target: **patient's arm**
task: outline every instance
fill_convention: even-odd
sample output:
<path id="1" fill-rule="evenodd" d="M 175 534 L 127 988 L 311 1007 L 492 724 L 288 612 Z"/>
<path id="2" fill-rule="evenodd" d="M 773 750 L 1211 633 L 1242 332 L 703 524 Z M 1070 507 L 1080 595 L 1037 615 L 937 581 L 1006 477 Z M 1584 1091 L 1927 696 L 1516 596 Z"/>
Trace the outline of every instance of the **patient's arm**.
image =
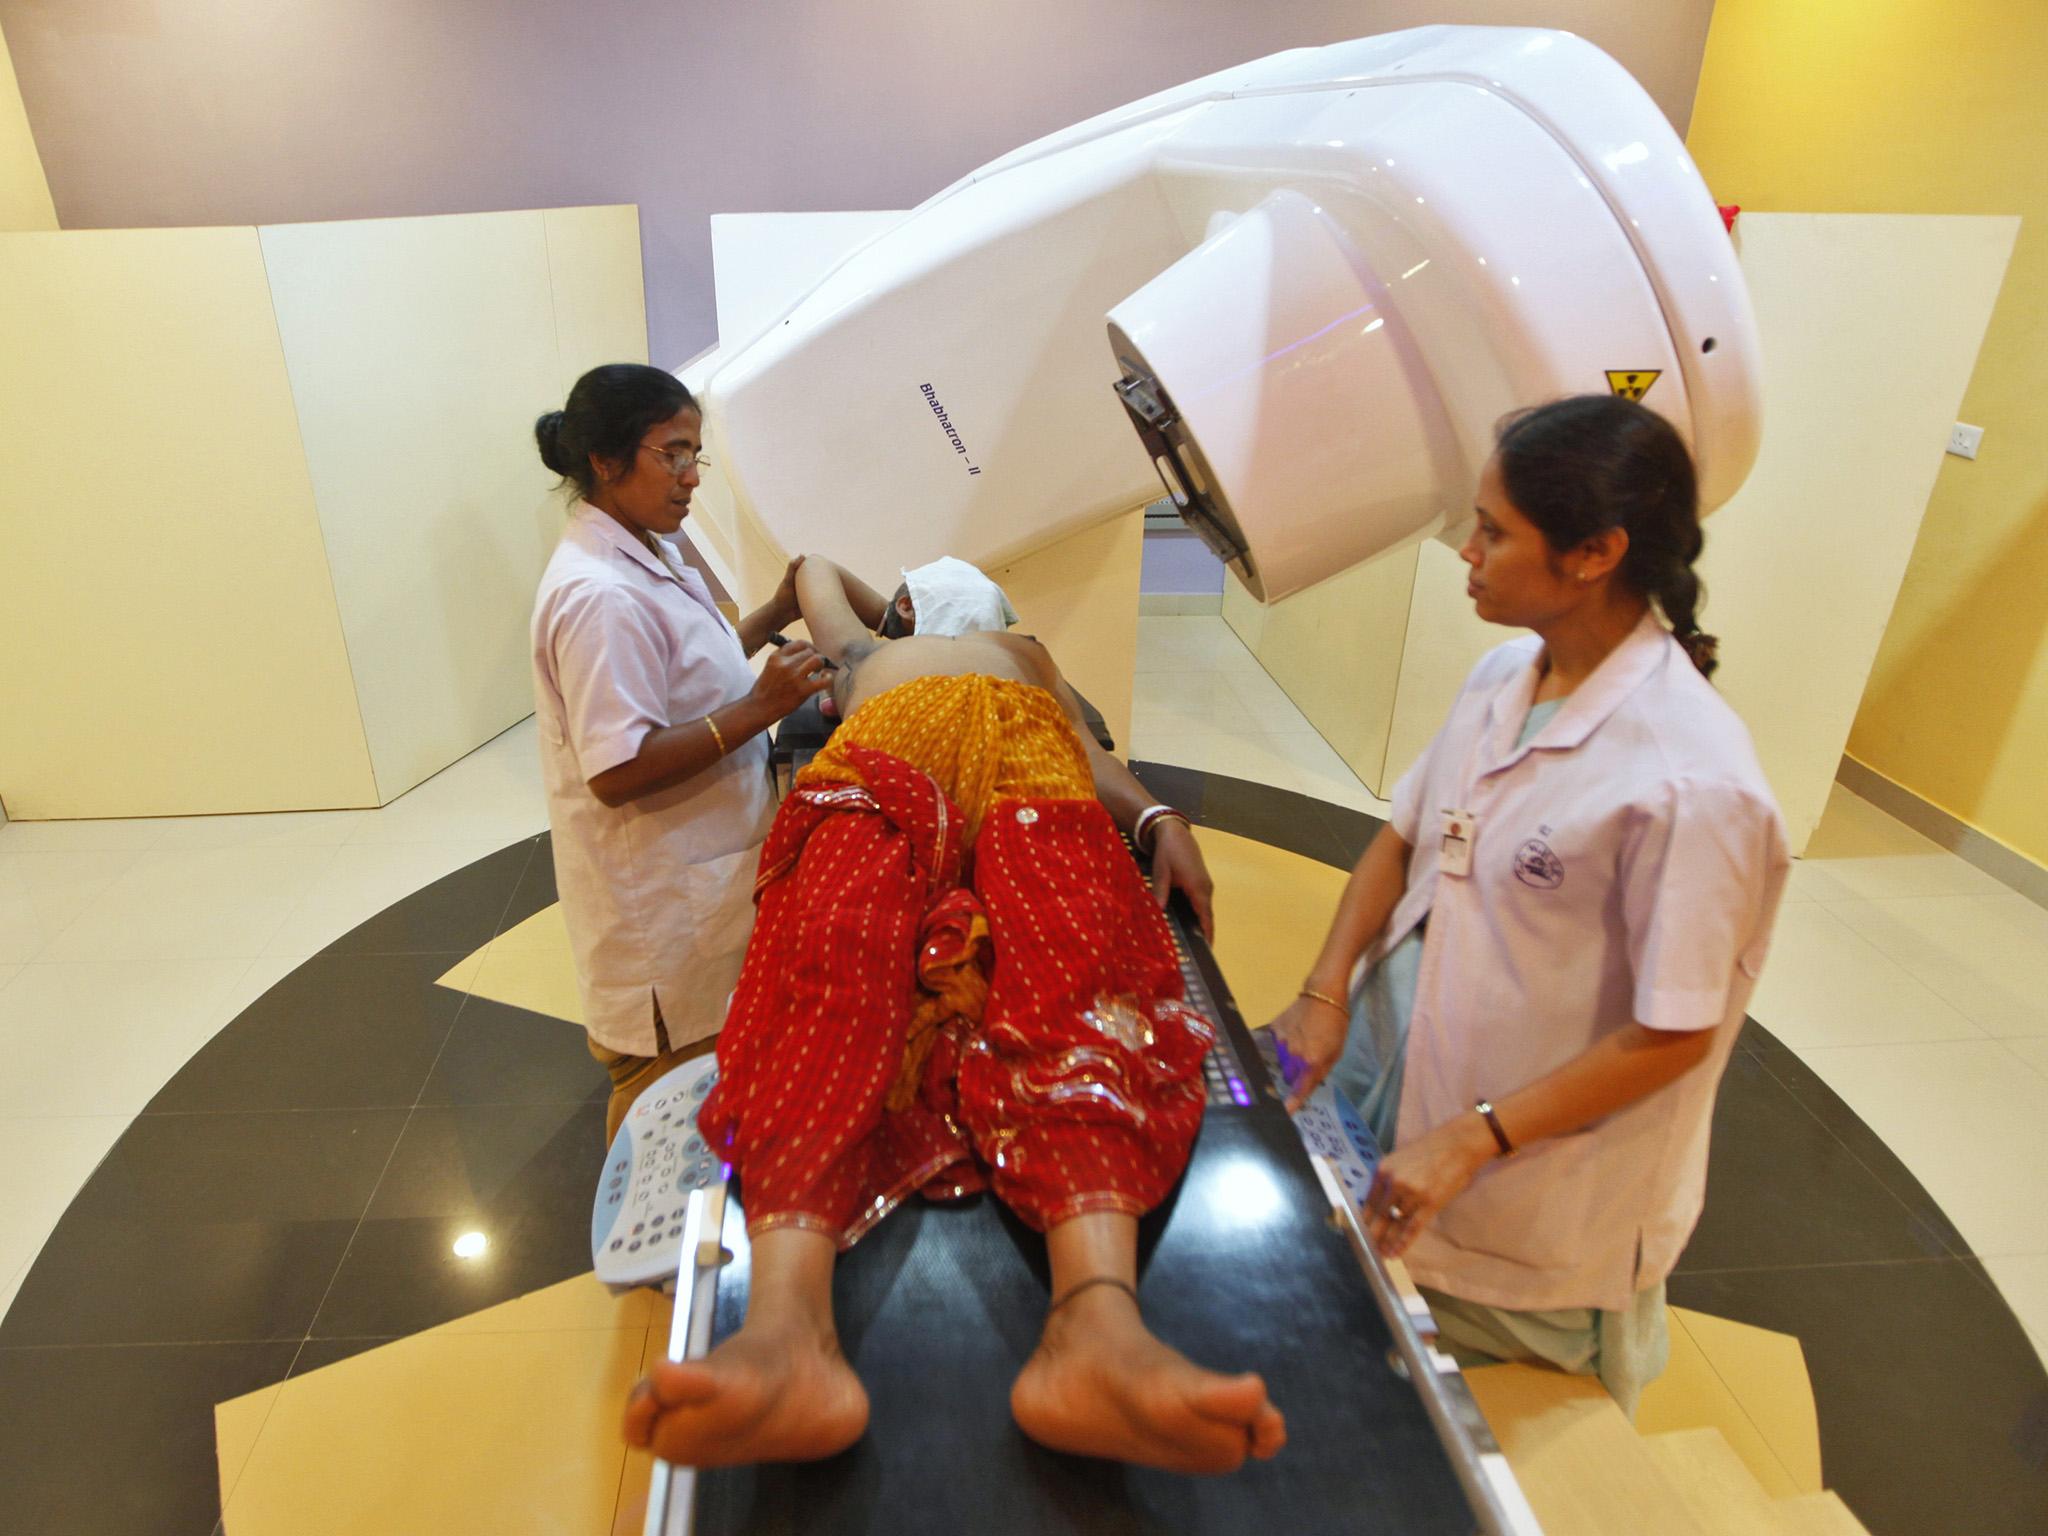
<path id="1" fill-rule="evenodd" d="M 877 645 L 872 629 L 849 597 L 851 579 L 834 563 L 811 555 L 797 571 L 797 599 L 814 648 L 836 662 L 847 667 Z M 879 595 L 853 581 L 867 597 L 875 598 L 877 624 L 882 605 Z"/>
<path id="2" fill-rule="evenodd" d="M 889 600 L 850 572 L 840 567 L 842 586 L 849 604 L 864 627 L 872 633 L 880 630 L 889 606 Z"/>
<path id="3" fill-rule="evenodd" d="M 1163 906 L 1176 888 L 1186 894 L 1207 939 L 1214 941 L 1213 882 L 1188 824 L 1169 818 L 1157 820 L 1150 836 L 1153 892 Z M 1053 666 L 1054 692 L 1076 729 L 1088 758 L 1097 795 L 1120 830 L 1130 833 L 1140 812 L 1158 802 L 1122 761 L 1103 749 L 1088 728 L 1078 696 Z"/>

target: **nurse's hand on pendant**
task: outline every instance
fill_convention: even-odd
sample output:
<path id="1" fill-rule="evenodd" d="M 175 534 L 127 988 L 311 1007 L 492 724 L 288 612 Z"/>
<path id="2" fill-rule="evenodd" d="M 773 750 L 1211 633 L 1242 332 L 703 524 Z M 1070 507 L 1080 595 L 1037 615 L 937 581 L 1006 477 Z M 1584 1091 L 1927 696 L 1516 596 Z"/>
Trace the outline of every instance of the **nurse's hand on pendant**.
<path id="1" fill-rule="evenodd" d="M 1197 917 L 1204 937 L 1213 943 L 1215 933 L 1212 902 L 1213 882 L 1192 832 L 1186 824 L 1174 818 L 1161 818 L 1153 834 L 1151 877 L 1155 896 L 1163 907 L 1174 890 L 1185 893 Z"/>
<path id="2" fill-rule="evenodd" d="M 807 642 L 793 640 L 775 651 L 767 660 L 752 690 L 753 697 L 772 712 L 773 719 L 781 719 L 800 706 L 808 697 L 831 688 L 831 677 L 824 658 Z"/>
<path id="3" fill-rule="evenodd" d="M 1469 1113 L 1447 1122 L 1414 1142 L 1401 1145 L 1382 1159 L 1366 1202 L 1367 1230 L 1377 1250 L 1388 1259 L 1402 1255 L 1437 1213 L 1464 1191 L 1497 1150 L 1483 1120 Z"/>
<path id="4" fill-rule="evenodd" d="M 1283 1047 L 1283 1057 L 1292 1056 L 1297 1067 L 1287 1085 L 1290 1090 L 1286 1105 L 1289 1114 L 1298 1110 L 1327 1076 L 1343 1052 L 1349 1027 L 1348 1014 L 1328 1003 L 1301 995 L 1268 1025 Z"/>

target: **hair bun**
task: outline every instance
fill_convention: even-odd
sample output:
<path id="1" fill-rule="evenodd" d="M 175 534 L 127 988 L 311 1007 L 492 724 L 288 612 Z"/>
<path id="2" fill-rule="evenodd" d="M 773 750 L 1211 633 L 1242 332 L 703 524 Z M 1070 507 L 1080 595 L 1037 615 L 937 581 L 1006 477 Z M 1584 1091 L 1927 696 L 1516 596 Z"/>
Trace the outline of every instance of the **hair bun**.
<path id="1" fill-rule="evenodd" d="M 566 475 L 568 471 L 561 452 L 560 437 L 565 417 L 563 411 L 557 410 L 542 414 L 535 423 L 535 437 L 540 457 L 545 467 L 558 475 Z"/>

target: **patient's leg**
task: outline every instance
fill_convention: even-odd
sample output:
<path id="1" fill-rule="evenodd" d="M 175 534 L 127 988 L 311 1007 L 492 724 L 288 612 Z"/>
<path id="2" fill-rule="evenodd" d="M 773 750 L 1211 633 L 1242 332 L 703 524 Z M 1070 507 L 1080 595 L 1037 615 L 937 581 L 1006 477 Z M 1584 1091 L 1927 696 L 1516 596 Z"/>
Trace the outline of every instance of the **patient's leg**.
<path id="1" fill-rule="evenodd" d="M 823 1457 L 844 1449 L 864 1432 L 867 1396 L 838 1349 L 830 1292 L 835 1255 L 933 1168 L 957 1158 L 962 1147 L 937 1116 L 886 1115 L 884 1097 L 900 1066 L 912 992 L 917 923 L 933 884 L 920 825 L 906 815 L 890 816 L 862 792 L 841 790 L 823 805 L 796 797 L 786 804 L 763 855 L 767 876 L 747 957 L 718 1049 L 721 1077 L 698 1119 L 705 1140 L 734 1167 L 748 1219 L 751 1250 L 748 1314 L 742 1328 L 701 1362 L 660 1365 L 627 1405 L 626 1437 L 679 1464 L 701 1466 Z M 937 807 L 927 780 L 915 804 Z"/>
<path id="2" fill-rule="evenodd" d="M 1000 803 L 983 824 L 974 879 L 993 931 L 995 961 L 982 1034 L 960 1068 L 961 1104 L 998 1193 L 1024 1220 L 1048 1234 L 1055 1304 L 1038 1349 L 1013 1388 L 1012 1409 L 1025 1432 L 1051 1448 L 1194 1473 L 1231 1471 L 1248 1456 L 1271 1457 L 1285 1440 L 1284 1425 L 1257 1375 L 1224 1376 L 1198 1367 L 1156 1338 L 1144 1325 L 1135 1298 L 1137 1217 L 1159 1203 L 1184 1171 L 1203 1110 L 1201 1061 L 1213 1039 L 1207 1024 L 1184 1007 L 1178 965 L 1166 924 L 1102 807 L 1091 799 Z"/>
<path id="3" fill-rule="evenodd" d="M 1136 1218 L 1098 1211 L 1063 1222 L 1047 1233 L 1055 1304 L 1038 1348 L 1013 1387 L 1011 1401 L 1019 1425 L 1034 1439 L 1052 1449 L 1193 1473 L 1225 1473 L 1236 1469 L 1246 1457 L 1271 1458 L 1285 1442 L 1284 1421 L 1257 1374 L 1225 1375 L 1201 1368 L 1153 1336 L 1141 1318 L 1136 1296 Z"/>
<path id="4" fill-rule="evenodd" d="M 831 1304 L 831 1282 L 837 1247 L 830 1236 L 796 1227 L 765 1232 L 752 1242 L 748 1316 L 740 1330 L 700 1361 L 659 1363 L 628 1401 L 625 1423 L 626 1440 L 674 1464 L 698 1467 L 822 1458 L 846 1449 L 865 1431 L 869 1402 L 859 1381 L 839 1351 Z"/>

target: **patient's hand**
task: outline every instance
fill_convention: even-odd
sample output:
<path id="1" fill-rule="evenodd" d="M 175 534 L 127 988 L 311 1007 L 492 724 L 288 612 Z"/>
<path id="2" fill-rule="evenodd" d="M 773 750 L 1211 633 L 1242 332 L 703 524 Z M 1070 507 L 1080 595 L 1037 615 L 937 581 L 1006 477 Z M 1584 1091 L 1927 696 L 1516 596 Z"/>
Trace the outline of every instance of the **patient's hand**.
<path id="1" fill-rule="evenodd" d="M 789 561 L 779 585 L 770 600 L 770 605 L 775 611 L 777 628 L 783 628 L 800 620 L 802 615 L 797 593 L 797 573 L 807 558 L 799 553 Z"/>
<path id="2" fill-rule="evenodd" d="M 1214 941 L 1213 882 L 1192 832 L 1187 824 L 1177 819 L 1162 817 L 1154 833 L 1151 860 L 1151 878 L 1155 896 L 1163 907 L 1175 889 L 1184 893 L 1195 912 L 1205 939 Z"/>

